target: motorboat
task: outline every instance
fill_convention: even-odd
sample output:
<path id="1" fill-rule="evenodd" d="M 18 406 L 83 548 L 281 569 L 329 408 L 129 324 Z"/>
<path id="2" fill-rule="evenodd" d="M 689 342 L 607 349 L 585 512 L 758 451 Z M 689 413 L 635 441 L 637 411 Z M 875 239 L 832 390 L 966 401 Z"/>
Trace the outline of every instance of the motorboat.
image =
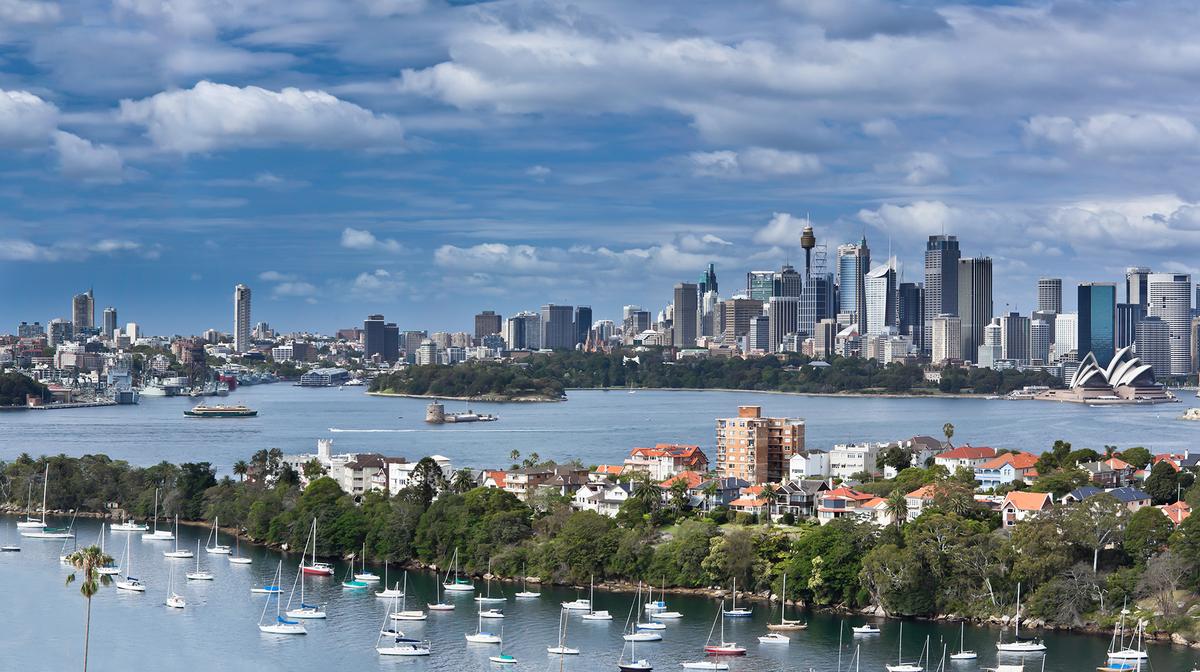
<path id="1" fill-rule="evenodd" d="M 591 605 L 590 600 L 584 599 L 577 599 L 569 602 L 562 602 L 561 605 L 562 609 L 573 611 L 591 611 Z"/>
<path id="2" fill-rule="evenodd" d="M 785 635 L 773 632 L 758 637 L 758 641 L 763 644 L 781 644 L 786 645 L 790 644 L 791 639 Z"/>
<path id="3" fill-rule="evenodd" d="M 480 617 L 488 619 L 500 619 L 505 618 L 504 610 L 492 609 L 488 609 L 480 611 Z"/>
<path id="4" fill-rule="evenodd" d="M 876 634 L 880 634 L 880 629 L 870 624 L 865 624 L 860 626 L 852 626 L 851 630 L 855 634 L 861 635 Z"/>

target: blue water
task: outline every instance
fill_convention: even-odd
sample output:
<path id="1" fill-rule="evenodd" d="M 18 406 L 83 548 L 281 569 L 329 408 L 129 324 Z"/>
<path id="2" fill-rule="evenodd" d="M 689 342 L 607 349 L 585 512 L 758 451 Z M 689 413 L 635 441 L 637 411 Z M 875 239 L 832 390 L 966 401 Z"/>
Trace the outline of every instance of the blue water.
<path id="1" fill-rule="evenodd" d="M 93 601 L 90 669 L 97 672 L 147 670 L 302 670 L 318 672 L 407 672 L 502 669 L 487 660 L 499 647 L 465 643 L 464 634 L 476 630 L 475 606 L 469 595 L 450 596 L 455 612 L 431 612 L 427 621 L 398 624 L 408 635 L 432 641 L 433 656 L 423 659 L 382 658 L 373 649 L 387 606 L 368 592 L 346 591 L 339 585 L 346 566 L 338 565 L 337 577 L 310 579 L 306 600 L 326 604 L 328 620 L 306 622 L 307 636 L 265 636 L 256 628 L 268 598 L 248 591 L 272 578 L 280 555 L 263 548 L 241 547 L 255 561 L 249 566 L 230 565 L 223 556 L 201 555 L 201 564 L 216 574 L 215 582 L 186 582 L 183 575 L 194 567 L 195 560 L 168 560 L 160 554 L 174 543 L 141 541 L 140 535 L 108 534 L 107 551 L 122 556 L 128 538 L 136 574 L 149 588 L 141 595 L 104 587 Z M 59 563 L 61 542 L 24 539 L 21 553 L 0 553 L 0 670 L 57 672 L 80 668 L 85 603 L 76 586 L 63 585 L 69 569 Z M 760 645 L 757 638 L 779 611 L 757 603 L 752 619 L 726 619 L 726 638 L 747 646 L 748 656 L 729 660 L 733 672 L 837 671 L 839 628 L 844 627 L 847 658 L 855 642 L 848 629 L 866 619 L 818 613 L 789 613 L 810 620 L 810 630 L 793 633 L 790 646 Z M 556 642 L 559 602 L 586 595 L 586 590 L 546 588 L 538 600 L 517 601 L 510 596 L 517 587 L 495 583 L 493 594 L 506 593 L 505 619 L 484 621 L 487 630 L 503 631 L 506 651 L 520 659 L 516 670 L 558 670 L 560 659 L 545 650 Z M 582 650 L 581 656 L 563 658 L 563 669 L 578 672 L 598 670 L 613 672 L 623 644 L 620 635 L 634 597 L 630 594 L 596 592 L 596 608 L 610 610 L 613 622 L 590 622 L 571 616 L 567 631 L 567 643 Z M 679 662 L 700 659 L 719 603 L 705 598 L 667 595 L 668 606 L 685 614 L 683 619 L 668 622 L 663 641 L 638 645 L 637 654 L 649 658 L 657 670 L 680 670 Z M 1047 632 L 1046 672 L 1081 672 L 1093 670 L 1104 660 L 1108 638 Z M 905 659 L 916 658 L 928 635 L 936 664 L 944 643 L 952 651 L 960 645 L 958 625 L 908 622 L 904 626 Z M 862 671 L 880 672 L 897 657 L 898 623 L 880 620 L 881 635 L 861 638 Z M 994 646 L 1000 631 L 994 628 L 966 628 L 966 646 L 981 652 L 978 662 L 949 664 L 948 669 L 969 672 L 1020 659 L 998 659 Z M 1150 669 L 1165 672 L 1188 672 L 1200 656 L 1181 647 L 1152 644 Z M 409 609 L 421 608 L 434 599 L 434 583 L 428 574 L 409 575 Z M 169 571 L 189 604 L 183 611 L 165 608 Z M 96 543 L 99 530 L 97 521 L 78 522 L 79 543 Z M 284 602 L 295 578 L 297 556 L 284 556 Z M 193 548 L 206 529 L 181 529 L 180 546 Z M 0 518 L 0 543 L 14 540 L 12 518 Z M 1041 670 L 1041 658 L 1031 658 L 1026 670 Z"/>
<path id="2" fill-rule="evenodd" d="M 1144 445 L 1154 451 L 1195 448 L 1198 424 L 1176 419 L 1199 400 L 1184 391 L 1181 404 L 1100 408 L 1044 402 L 941 398 L 880 398 L 816 397 L 740 392 L 644 391 L 570 391 L 568 402 L 528 404 L 472 404 L 475 409 L 501 416 L 497 423 L 433 426 L 423 423 L 425 400 L 370 397 L 359 388 L 309 389 L 277 384 L 239 389 L 226 400 L 257 408 L 259 417 L 242 419 L 193 419 L 182 415 L 195 401 L 184 398 L 147 398 L 138 406 L 0 413 L 0 459 L 11 459 L 22 452 L 79 455 L 99 452 L 143 466 L 163 461 L 210 461 L 227 473 L 232 464 L 259 449 L 277 447 L 288 453 L 314 451 L 317 438 L 334 438 L 336 452 L 377 452 L 414 459 L 431 453 L 449 456 L 456 466 L 487 467 L 508 466 L 512 449 L 562 461 L 577 458 L 585 464 L 620 462 L 632 447 L 664 442 L 698 444 L 713 458 L 715 418 L 735 415 L 738 404 L 762 405 L 765 414 L 805 417 L 807 446 L 825 448 L 841 442 L 893 440 L 923 433 L 940 437 L 944 422 L 956 425 L 955 442 L 1041 452 L 1062 437 L 1077 448 Z M 446 402 L 449 410 L 466 408 L 461 402 Z"/>

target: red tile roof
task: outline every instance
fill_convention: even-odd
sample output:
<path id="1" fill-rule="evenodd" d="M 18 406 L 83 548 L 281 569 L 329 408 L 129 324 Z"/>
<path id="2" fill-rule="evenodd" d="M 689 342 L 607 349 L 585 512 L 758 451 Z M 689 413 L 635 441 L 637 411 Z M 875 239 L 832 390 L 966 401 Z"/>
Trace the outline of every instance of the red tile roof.
<path id="1" fill-rule="evenodd" d="M 1191 507 L 1186 502 L 1178 501 L 1177 502 L 1159 507 L 1163 512 L 1175 525 L 1179 525 L 1191 515 Z"/>
<path id="2" fill-rule="evenodd" d="M 1052 502 L 1052 496 L 1048 493 L 1044 493 L 1017 491 L 1011 491 L 1005 497 L 1002 507 L 1011 504 L 1016 508 L 1020 510 L 1031 511 L 1038 511 L 1048 507 Z"/>
<path id="3" fill-rule="evenodd" d="M 502 488 L 506 487 L 506 480 L 507 474 L 505 471 L 485 471 L 485 480 L 489 478 L 495 482 L 497 487 Z"/>
<path id="4" fill-rule="evenodd" d="M 987 447 L 973 447 L 968 445 L 964 445 L 938 454 L 935 458 L 954 459 L 965 459 L 974 460 L 995 458 L 996 454 L 995 448 Z"/>
<path id="5" fill-rule="evenodd" d="M 1116 457 L 1112 457 L 1102 462 L 1114 470 L 1124 470 L 1133 469 L 1132 465 Z"/>
<path id="6" fill-rule="evenodd" d="M 1025 452 L 1020 452 L 1016 453 L 1006 453 L 998 456 L 979 466 L 980 469 L 999 469 L 1007 464 L 1011 464 L 1015 470 L 1025 471 L 1034 468 L 1038 460 L 1038 456 Z"/>
<path id="7" fill-rule="evenodd" d="M 677 481 L 682 480 L 686 482 L 688 489 L 693 489 L 699 486 L 704 480 L 703 476 L 693 471 L 683 471 L 660 483 L 660 488 L 668 489 Z"/>
<path id="8" fill-rule="evenodd" d="M 847 487 L 843 486 L 838 488 L 825 492 L 820 495 L 821 499 L 830 498 L 835 498 L 840 497 L 857 501 L 864 501 L 872 499 L 873 495 L 859 492 Z"/>
<path id="9" fill-rule="evenodd" d="M 765 506 L 768 500 L 765 498 L 741 497 L 730 502 L 729 507 L 732 508 L 756 508 Z"/>
<path id="10" fill-rule="evenodd" d="M 911 498 L 919 498 L 923 500 L 931 499 L 935 496 L 937 488 L 934 484 L 927 484 L 907 494 L 906 497 Z"/>

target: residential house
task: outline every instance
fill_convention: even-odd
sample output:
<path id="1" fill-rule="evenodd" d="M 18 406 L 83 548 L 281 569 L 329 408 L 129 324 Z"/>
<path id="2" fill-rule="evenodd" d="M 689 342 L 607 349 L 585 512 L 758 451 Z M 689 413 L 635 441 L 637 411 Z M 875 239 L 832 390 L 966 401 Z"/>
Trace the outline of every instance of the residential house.
<path id="1" fill-rule="evenodd" d="M 830 452 L 814 449 L 808 449 L 794 453 L 789 459 L 788 480 L 792 481 L 816 478 L 826 479 L 830 474 Z"/>
<path id="2" fill-rule="evenodd" d="M 557 473 L 547 481 L 538 486 L 539 491 L 550 491 L 557 495 L 567 497 L 573 497 L 576 491 L 581 487 L 590 483 L 589 477 L 577 470 L 572 470 Z"/>
<path id="3" fill-rule="evenodd" d="M 482 475 L 481 484 L 483 487 L 505 489 L 507 482 L 508 472 L 500 470 L 483 470 Z"/>
<path id="4" fill-rule="evenodd" d="M 1034 515 L 1050 509 L 1053 505 L 1053 495 L 1049 493 L 1043 493 L 1019 491 L 1011 491 L 1005 496 L 1000 509 L 1002 523 L 1003 527 L 1010 527 Z"/>
<path id="5" fill-rule="evenodd" d="M 1002 453 L 974 468 L 975 480 L 980 483 L 979 490 L 992 490 L 1018 481 L 1029 483 L 1036 477 L 1036 467 L 1038 456 L 1025 452 Z"/>
<path id="6" fill-rule="evenodd" d="M 748 513 L 759 516 L 768 515 L 770 499 L 764 491 L 764 485 L 752 485 L 742 489 L 737 498 L 730 502 L 728 506 L 731 511 L 742 513 Z"/>
<path id="7" fill-rule="evenodd" d="M 524 501 L 529 502 L 540 486 L 560 475 L 565 475 L 584 480 L 588 478 L 589 471 L 569 465 L 556 465 L 547 467 L 532 467 L 509 472 L 506 477 L 504 489 Z"/>
<path id="8" fill-rule="evenodd" d="M 1066 494 L 1062 500 L 1064 504 L 1075 504 L 1096 495 L 1104 493 L 1104 489 L 1094 486 L 1082 486 Z"/>
<path id="9" fill-rule="evenodd" d="M 881 444 L 861 443 L 863 444 L 841 444 L 835 445 L 829 456 L 830 467 L 829 472 L 830 477 L 845 481 L 851 480 L 857 475 L 863 473 L 875 474 L 879 471 L 877 467 L 877 459 L 880 451 L 886 444 Z"/>
<path id="10" fill-rule="evenodd" d="M 819 523 L 823 525 L 837 519 L 846 517 L 872 519 L 874 518 L 874 511 L 861 508 L 863 504 L 876 498 L 872 495 L 859 492 L 847 487 L 841 487 L 820 493 L 817 502 L 817 518 Z"/>
<path id="11" fill-rule="evenodd" d="M 663 491 L 662 495 L 665 502 L 671 502 L 673 486 L 678 482 L 684 483 L 687 489 L 688 498 L 687 507 L 692 508 L 704 508 L 704 497 L 699 492 L 699 487 L 706 481 L 702 475 L 692 471 L 683 471 L 661 482 L 659 486 Z"/>
<path id="12" fill-rule="evenodd" d="M 677 473 L 686 470 L 704 472 L 708 470 L 708 459 L 698 446 L 661 443 L 652 448 L 634 448 L 624 462 L 624 473 L 639 471 L 649 474 L 650 478 L 659 481 L 666 479 Z"/>
<path id="13" fill-rule="evenodd" d="M 1135 467 L 1119 458 L 1113 457 L 1104 460 L 1079 464 L 1079 468 L 1087 472 L 1091 483 L 1102 488 L 1114 488 L 1128 485 L 1134 481 Z"/>
<path id="14" fill-rule="evenodd" d="M 1188 470 L 1194 472 L 1200 469 L 1200 453 L 1193 454 L 1189 451 L 1182 453 L 1171 453 L 1155 455 L 1151 465 L 1148 470 L 1155 464 L 1161 461 L 1165 461 L 1172 465 L 1178 471 Z"/>
<path id="15" fill-rule="evenodd" d="M 591 471 L 588 477 L 590 482 L 610 482 L 614 480 L 622 474 L 624 470 L 624 465 L 598 465 L 595 469 Z"/>
<path id="16" fill-rule="evenodd" d="M 632 488 L 628 483 L 615 483 L 613 484 L 587 484 L 582 486 L 575 492 L 572 504 L 577 510 L 586 511 L 592 511 L 610 517 L 615 517 L 619 511 L 621 506 L 631 496 Z"/>
<path id="17" fill-rule="evenodd" d="M 816 516 L 818 495 L 831 489 L 829 485 L 825 480 L 803 479 L 796 479 L 783 484 L 775 490 L 776 506 L 776 512 L 782 514 L 790 513 L 797 518 L 807 518 Z"/>
<path id="18" fill-rule="evenodd" d="M 944 450 L 944 446 L 940 441 L 929 436 L 914 436 L 912 438 L 884 445 L 881 451 L 896 445 L 909 453 L 911 466 L 922 468 L 931 463 L 934 457 Z M 888 479 L 895 478 L 898 474 L 898 470 L 891 465 L 885 465 L 883 469 L 883 476 Z"/>
<path id="19" fill-rule="evenodd" d="M 1191 515 L 1191 507 L 1185 501 L 1178 501 L 1174 503 L 1165 505 L 1159 507 L 1163 512 L 1172 522 L 1175 526 L 1179 525 Z"/>
<path id="20" fill-rule="evenodd" d="M 990 447 L 974 447 L 965 445 L 942 452 L 934 457 L 935 465 L 945 467 L 950 474 L 954 474 L 959 467 L 973 471 L 980 466 L 996 457 L 996 450 Z"/>
<path id="21" fill-rule="evenodd" d="M 388 487 L 388 492 L 393 495 L 399 492 L 413 484 L 412 478 L 417 462 L 410 462 L 403 460 L 389 460 L 387 473 Z M 441 455 L 429 456 L 438 466 L 447 480 L 453 478 L 453 472 L 450 459 Z"/>
<path id="22" fill-rule="evenodd" d="M 925 509 L 932 504 L 937 492 L 937 486 L 931 483 L 923 486 L 913 491 L 906 494 L 907 516 L 907 520 L 913 520 L 921 515 Z"/>
<path id="23" fill-rule="evenodd" d="M 1107 493 L 1115 498 L 1120 502 L 1126 505 L 1130 512 L 1133 513 L 1143 508 L 1151 505 L 1152 499 L 1150 495 L 1139 489 L 1130 486 L 1126 486 L 1106 491 Z"/>
<path id="24" fill-rule="evenodd" d="M 703 508 L 708 509 L 718 506 L 727 506 L 731 502 L 739 497 L 742 489 L 751 485 L 750 481 L 734 477 L 723 477 L 714 479 L 705 480 L 691 491 L 703 498 Z"/>

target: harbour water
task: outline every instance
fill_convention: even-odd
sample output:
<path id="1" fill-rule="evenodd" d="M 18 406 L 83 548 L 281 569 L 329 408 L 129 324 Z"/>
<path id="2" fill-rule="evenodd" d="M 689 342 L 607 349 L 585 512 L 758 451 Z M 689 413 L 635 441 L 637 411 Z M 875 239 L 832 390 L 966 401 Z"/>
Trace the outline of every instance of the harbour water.
<path id="1" fill-rule="evenodd" d="M 252 565 L 231 565 L 224 556 L 201 555 L 200 564 L 215 573 L 215 581 L 185 581 L 184 574 L 195 566 L 195 560 L 169 560 L 161 555 L 173 542 L 142 540 L 139 534 L 108 533 L 105 545 L 114 558 L 122 555 L 128 539 L 135 574 L 148 588 L 142 595 L 104 586 L 93 600 L 90 669 L 99 672 L 139 670 L 222 670 L 401 671 L 501 669 L 488 661 L 498 646 L 466 643 L 463 634 L 476 631 L 475 603 L 468 594 L 446 597 L 457 606 L 453 612 L 431 612 L 427 621 L 399 623 L 408 636 L 431 640 L 433 653 L 429 658 L 383 658 L 373 648 L 388 606 L 369 591 L 346 591 L 339 583 L 347 567 L 339 563 L 334 577 L 309 579 L 306 602 L 326 605 L 328 620 L 306 622 L 306 636 L 264 635 L 256 627 L 268 597 L 248 591 L 272 579 L 280 555 L 266 549 L 242 546 Z M 58 561 L 62 542 L 22 539 L 22 553 L 0 553 L 0 593 L 6 597 L 0 613 L 0 669 L 45 672 L 78 669 L 81 659 L 85 602 L 76 585 L 63 585 L 70 570 Z M 731 672 L 837 671 L 839 628 L 844 628 L 844 660 L 861 643 L 861 669 L 878 672 L 898 657 L 898 622 L 879 620 L 881 635 L 853 637 L 848 628 L 867 619 L 820 613 L 791 613 L 788 617 L 808 619 L 810 629 L 792 633 L 790 646 L 760 644 L 756 639 L 780 613 L 764 604 L 755 604 L 753 618 L 725 620 L 726 637 L 747 647 L 748 656 L 728 659 Z M 514 600 L 514 586 L 495 583 L 492 594 L 505 593 L 505 619 L 484 621 L 485 629 L 504 633 L 504 650 L 520 660 L 514 670 L 557 670 L 561 660 L 545 651 L 556 642 L 560 602 L 586 596 L 586 589 L 547 588 L 537 600 Z M 572 615 L 567 628 L 567 642 L 582 655 L 562 657 L 562 669 L 577 672 L 614 671 L 622 646 L 621 633 L 634 595 L 596 592 L 596 608 L 610 610 L 613 621 L 589 622 Z M 701 660 L 719 602 L 702 597 L 667 595 L 669 608 L 682 612 L 684 618 L 667 622 L 662 641 L 637 645 L 638 656 L 648 658 L 657 670 L 678 670 L 681 661 Z M 1109 641 L 1104 637 L 1046 632 L 1046 672 L 1086 672 L 1103 662 Z M 905 622 L 904 658 L 915 659 L 928 636 L 936 665 L 944 644 L 951 652 L 959 647 L 959 627 L 948 623 Z M 996 657 L 997 628 L 967 627 L 965 647 L 979 651 L 978 661 L 947 663 L 947 670 L 971 672 L 1003 662 L 1016 663 L 1020 658 Z M 1200 653 L 1165 644 L 1153 644 L 1148 671 L 1187 672 L 1200 661 Z M 430 574 L 409 574 L 408 609 L 421 609 L 434 600 L 435 582 Z M 78 544 L 96 543 L 100 528 L 96 520 L 77 521 Z M 165 607 L 169 573 L 174 575 L 175 590 L 188 600 L 183 611 Z M 284 556 L 284 603 L 295 578 L 298 555 Z M 183 528 L 179 547 L 194 549 L 198 535 L 202 542 L 207 530 Z M 15 538 L 13 518 L 0 518 L 0 543 Z M 1042 670 L 1041 657 L 1027 658 L 1028 672 Z"/>
<path id="2" fill-rule="evenodd" d="M 424 423 L 426 400 L 372 397 L 360 388 L 304 388 L 277 384 L 240 388 L 226 400 L 259 410 L 257 418 L 186 418 L 182 413 L 196 402 L 186 398 L 144 398 L 139 405 L 40 412 L 0 413 L 0 460 L 8 460 L 22 453 L 80 455 L 99 452 L 143 466 L 165 461 L 210 461 L 226 474 L 235 461 L 248 458 L 255 450 L 277 447 L 288 453 L 313 451 L 318 438 L 334 438 L 336 452 L 377 452 L 414 458 L 432 454 L 449 456 L 456 466 L 499 467 L 510 465 L 510 451 L 561 461 L 577 458 L 585 464 L 620 462 L 632 447 L 664 442 L 695 443 L 711 453 L 715 439 L 714 418 L 734 415 L 739 404 L 761 404 L 766 414 L 805 418 L 808 447 L 828 448 L 839 442 L 891 440 L 921 434 L 939 436 L 946 421 L 956 425 L 955 442 L 1041 452 L 1061 437 L 1078 448 L 1143 445 L 1154 451 L 1194 449 L 1197 423 L 1177 420 L 1187 407 L 1200 405 L 1191 391 L 1180 392 L 1181 404 L 1100 408 L 1045 402 L 947 398 L 816 397 L 746 392 L 640 391 L 570 391 L 566 403 L 472 404 L 474 410 L 499 415 L 499 422 L 435 426 Z M 464 401 L 445 403 L 448 413 L 466 409 Z"/>

